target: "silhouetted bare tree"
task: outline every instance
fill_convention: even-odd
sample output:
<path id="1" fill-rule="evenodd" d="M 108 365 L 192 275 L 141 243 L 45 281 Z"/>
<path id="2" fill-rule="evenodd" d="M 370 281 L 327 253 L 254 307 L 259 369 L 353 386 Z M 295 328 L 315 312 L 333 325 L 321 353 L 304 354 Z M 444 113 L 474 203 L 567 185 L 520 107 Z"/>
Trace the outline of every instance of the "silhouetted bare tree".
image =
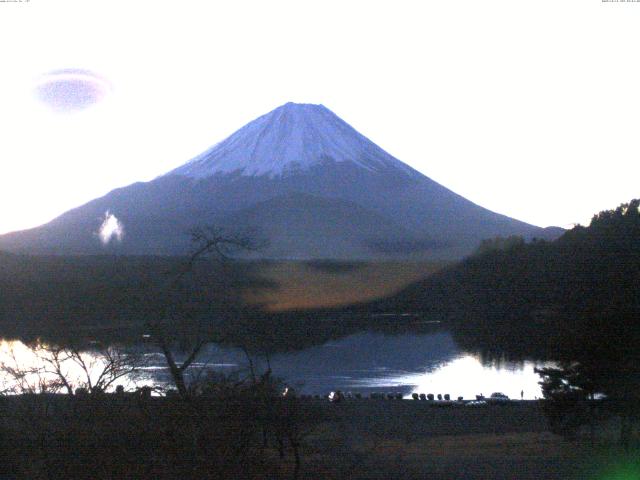
<path id="1" fill-rule="evenodd" d="M 6 390 L 16 394 L 27 393 L 54 393 L 65 391 L 72 396 L 77 388 L 89 393 L 106 391 L 114 386 L 115 382 L 126 377 L 131 377 L 144 365 L 144 359 L 140 354 L 127 351 L 115 345 L 84 350 L 77 346 L 50 345 L 38 341 L 28 346 L 32 363 L 31 365 L 25 364 L 25 359 L 18 361 L 14 352 L 10 352 L 11 363 L 3 362 L 0 366 L 0 371 L 5 375 Z"/>
<path id="2" fill-rule="evenodd" d="M 198 358 L 204 346 L 212 340 L 211 319 L 204 321 L 198 318 L 191 318 L 187 308 L 175 304 L 170 306 L 175 313 L 159 322 L 153 322 L 149 324 L 153 340 L 160 348 L 165 358 L 172 379 L 181 397 L 186 398 L 190 394 L 185 376 L 186 372 Z M 192 252 L 178 271 L 170 272 L 171 277 L 167 289 L 167 294 L 171 295 L 182 289 L 189 295 L 189 288 L 184 285 L 186 277 L 192 273 L 197 263 L 205 258 L 209 258 L 221 263 L 229 261 L 234 254 L 259 250 L 266 245 L 266 241 L 259 239 L 254 231 L 230 232 L 219 227 L 209 226 L 196 228 L 190 231 L 193 245 Z M 176 343 L 185 354 L 183 361 L 178 361 L 174 352 Z M 177 304 L 185 301 L 183 295 L 182 300 L 177 300 Z"/>

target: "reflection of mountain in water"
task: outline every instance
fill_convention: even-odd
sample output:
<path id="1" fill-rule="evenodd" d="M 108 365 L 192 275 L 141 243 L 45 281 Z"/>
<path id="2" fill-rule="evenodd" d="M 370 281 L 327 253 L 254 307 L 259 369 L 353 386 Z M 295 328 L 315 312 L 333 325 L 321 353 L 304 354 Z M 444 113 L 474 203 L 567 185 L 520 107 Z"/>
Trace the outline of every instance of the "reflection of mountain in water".
<path id="1" fill-rule="evenodd" d="M 334 389 L 366 391 L 371 389 L 362 387 L 354 388 L 360 381 L 370 378 L 385 378 L 408 372 L 424 372 L 452 359 L 459 351 L 449 333 L 437 333 L 424 335 L 406 334 L 390 336 L 378 333 L 364 332 L 353 335 L 299 352 L 279 355 L 271 361 L 274 374 L 283 378 L 294 386 L 300 386 L 303 392 L 315 394 L 322 394 Z M 398 391 L 410 390 L 410 385 L 403 389 Z"/>
<path id="2" fill-rule="evenodd" d="M 366 393 L 377 389 L 378 387 L 368 386 L 366 380 L 390 378 L 413 373 L 423 373 L 453 359 L 460 352 L 449 333 L 387 335 L 380 333 L 364 332 L 351 335 L 300 351 L 277 354 L 270 358 L 271 367 L 274 375 L 306 394 L 324 394 L 336 389 Z M 208 361 L 212 369 L 228 373 L 246 368 L 247 359 L 240 349 L 224 348 L 212 343 L 201 357 L 202 362 Z M 267 369 L 266 359 L 260 356 L 254 364 L 259 374 Z M 152 375 L 162 381 L 167 379 L 166 372 L 154 370 Z M 407 393 L 411 390 L 412 385 L 407 384 L 393 390 Z M 158 357 L 159 365 L 163 358 Z"/>

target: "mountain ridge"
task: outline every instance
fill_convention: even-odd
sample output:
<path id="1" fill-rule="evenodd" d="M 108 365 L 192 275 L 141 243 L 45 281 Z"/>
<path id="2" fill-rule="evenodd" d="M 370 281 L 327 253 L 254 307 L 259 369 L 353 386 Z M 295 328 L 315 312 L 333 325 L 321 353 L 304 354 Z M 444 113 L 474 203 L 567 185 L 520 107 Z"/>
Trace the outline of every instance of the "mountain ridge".
<path id="1" fill-rule="evenodd" d="M 472 252 L 483 239 L 501 236 L 520 235 L 528 239 L 556 237 L 558 232 L 546 230 L 485 209 L 439 184 L 387 153 L 323 106 L 288 103 L 247 124 L 229 137 L 183 165 L 149 182 L 139 182 L 120 188 L 61 215 L 49 223 L 33 229 L 0 236 L 0 249 L 21 253 L 161 255 L 187 254 L 191 248 L 189 230 L 204 225 L 247 226 L 250 218 L 266 232 L 271 246 L 258 254 L 264 258 L 383 260 L 387 259 L 456 260 Z M 98 234 L 106 215 L 113 215 L 125 233 L 103 244 Z"/>

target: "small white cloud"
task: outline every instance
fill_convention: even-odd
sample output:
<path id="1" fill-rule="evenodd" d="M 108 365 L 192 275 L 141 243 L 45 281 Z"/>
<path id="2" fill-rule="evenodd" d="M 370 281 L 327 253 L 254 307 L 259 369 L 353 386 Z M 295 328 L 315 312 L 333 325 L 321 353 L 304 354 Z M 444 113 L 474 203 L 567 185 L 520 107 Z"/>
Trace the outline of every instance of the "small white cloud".
<path id="1" fill-rule="evenodd" d="M 124 228 L 121 222 L 117 219 L 118 218 L 107 210 L 105 213 L 104 219 L 98 231 L 98 235 L 103 245 L 106 245 L 113 240 L 121 242 L 124 235 Z"/>

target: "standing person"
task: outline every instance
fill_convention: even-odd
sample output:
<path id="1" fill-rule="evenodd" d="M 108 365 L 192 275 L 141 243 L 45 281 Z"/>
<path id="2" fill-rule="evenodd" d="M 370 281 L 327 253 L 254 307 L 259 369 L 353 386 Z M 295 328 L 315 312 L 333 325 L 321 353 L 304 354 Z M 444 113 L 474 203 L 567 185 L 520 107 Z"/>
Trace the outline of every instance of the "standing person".
<path id="1" fill-rule="evenodd" d="M 524 393 L 522 389 L 521 391 L 521 400 L 523 400 L 523 393 Z"/>

